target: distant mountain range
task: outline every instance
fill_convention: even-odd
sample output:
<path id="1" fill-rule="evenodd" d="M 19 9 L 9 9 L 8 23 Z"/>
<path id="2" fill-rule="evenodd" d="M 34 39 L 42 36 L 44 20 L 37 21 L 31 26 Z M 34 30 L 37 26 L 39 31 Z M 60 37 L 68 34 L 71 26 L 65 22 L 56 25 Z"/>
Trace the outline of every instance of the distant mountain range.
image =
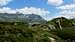
<path id="1" fill-rule="evenodd" d="M 31 23 L 35 22 L 44 23 L 47 21 L 45 20 L 41 17 L 41 16 L 33 14 L 12 14 L 4 13 L 0 13 L 0 22 L 26 22 Z"/>

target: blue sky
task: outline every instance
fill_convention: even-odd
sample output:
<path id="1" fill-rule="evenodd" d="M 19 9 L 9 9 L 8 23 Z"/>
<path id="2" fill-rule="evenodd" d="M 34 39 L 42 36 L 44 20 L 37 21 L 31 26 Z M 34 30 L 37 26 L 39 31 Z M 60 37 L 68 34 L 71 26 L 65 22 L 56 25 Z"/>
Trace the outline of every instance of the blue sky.
<path id="1" fill-rule="evenodd" d="M 49 20 L 56 17 L 60 17 L 63 16 L 68 18 L 72 16 L 75 16 L 74 13 L 75 13 L 75 10 L 74 9 L 75 9 L 75 0 L 11 0 L 10 2 L 9 0 L 2 0 L 0 1 L 0 12 L 6 11 L 7 12 L 7 11 L 10 11 L 10 10 L 13 11 L 13 12 L 16 11 L 16 9 L 19 10 L 19 12 L 21 12 L 22 13 L 22 11 L 25 11 L 25 12 L 23 12 L 23 13 L 28 12 L 30 8 L 31 13 L 35 13 L 38 14 L 38 11 L 40 11 L 39 15 L 46 19 L 46 20 Z M 32 11 L 35 10 L 35 11 Z M 64 14 L 64 15 L 61 15 Z M 27 7 L 27 9 L 26 8 Z M 39 9 L 41 9 L 39 10 Z M 45 11 L 43 12 L 43 11 Z M 44 13 L 42 14 L 42 13 Z M 70 16 L 69 15 L 70 14 Z M 28 10 L 27 9 L 28 9 Z M 32 9 L 32 10 L 31 9 Z M 42 13 L 41 12 L 42 12 Z M 72 14 L 71 14 L 72 13 Z M 41 14 L 41 15 L 40 14 Z"/>

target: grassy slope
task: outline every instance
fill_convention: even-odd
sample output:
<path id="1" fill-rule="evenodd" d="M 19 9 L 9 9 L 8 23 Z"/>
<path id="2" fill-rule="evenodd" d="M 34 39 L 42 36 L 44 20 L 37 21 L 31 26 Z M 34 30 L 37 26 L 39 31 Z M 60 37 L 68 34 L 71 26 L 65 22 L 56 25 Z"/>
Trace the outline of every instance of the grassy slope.
<path id="1" fill-rule="evenodd" d="M 57 42 L 60 42 L 61 41 L 60 38 L 55 35 L 51 34 L 48 30 L 42 30 L 47 28 L 43 28 L 46 27 L 44 26 L 45 27 L 41 27 L 41 25 L 37 25 L 30 27 L 29 26 L 27 23 L 17 22 L 0 22 L 0 42 L 50 42 L 50 39 L 47 37 L 52 37 L 56 39 Z"/>
<path id="2" fill-rule="evenodd" d="M 61 31 L 60 29 L 50 30 L 48 26 L 50 24 L 54 25 L 56 28 L 59 28 L 59 26 L 57 22 L 56 21 L 58 20 L 53 20 L 55 21 L 50 21 L 46 24 L 41 25 L 43 24 L 35 25 L 37 24 L 32 25 L 26 24 L 28 23 L 18 22 L 0 22 L 0 42 L 7 42 L 5 41 L 10 42 L 48 42 L 52 41 L 48 38 L 50 37 L 54 38 L 57 42 L 62 42 L 60 41 L 65 40 L 70 39 L 70 41 L 73 42 L 71 40 L 74 40 L 75 40 L 75 28 L 74 24 L 73 27 L 71 22 L 73 22 L 68 20 L 61 21 L 61 25 L 63 29 Z M 61 40 L 61 39 L 62 39 L 63 40 Z"/>
<path id="3" fill-rule="evenodd" d="M 53 34 L 56 35 L 64 40 L 68 40 L 68 38 L 70 42 L 72 42 L 74 39 L 74 42 L 75 42 L 75 25 L 71 23 L 74 22 L 75 24 L 75 21 L 72 21 L 75 19 L 71 20 L 69 18 L 69 20 L 65 18 L 57 18 L 51 21 L 48 21 L 48 24 L 52 24 L 53 25 L 57 28 L 59 28 L 58 21 L 57 23 L 58 19 L 60 20 L 60 24 L 63 29 L 61 31 L 60 29 L 49 31 Z"/>

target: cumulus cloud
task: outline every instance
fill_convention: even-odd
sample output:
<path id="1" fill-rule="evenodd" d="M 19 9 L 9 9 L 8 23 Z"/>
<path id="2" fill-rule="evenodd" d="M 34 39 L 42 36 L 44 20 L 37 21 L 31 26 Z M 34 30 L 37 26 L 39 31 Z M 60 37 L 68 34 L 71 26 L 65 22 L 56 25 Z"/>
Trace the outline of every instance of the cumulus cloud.
<path id="1" fill-rule="evenodd" d="M 64 18 L 64 16 L 68 18 L 72 18 L 75 17 L 75 11 L 67 10 L 63 10 L 65 11 L 62 11 L 58 14 L 62 14 L 60 15 L 63 16 Z"/>
<path id="2" fill-rule="evenodd" d="M 56 7 L 56 8 L 60 10 L 59 13 L 60 15 L 67 18 L 71 18 L 75 17 L 75 4 L 74 3 L 72 4 L 67 4 L 62 6 Z"/>
<path id="3" fill-rule="evenodd" d="M 10 13 L 8 14 L 12 13 L 13 14 L 17 12 L 16 10 L 11 10 L 13 9 L 6 7 L 2 7 L 4 8 L 0 8 L 0 13 Z"/>
<path id="4" fill-rule="evenodd" d="M 66 5 L 65 5 L 57 7 L 57 9 L 68 9 L 66 10 L 74 9 L 75 8 L 75 4 L 68 4 Z"/>
<path id="5" fill-rule="evenodd" d="M 35 14 L 40 15 L 45 14 L 49 14 L 50 12 L 44 9 L 32 7 L 26 7 L 19 9 L 14 9 L 14 10 L 10 8 L 6 7 L 2 7 L 4 8 L 0 8 L 0 13 L 17 13 L 18 12 L 24 14 Z"/>
<path id="6" fill-rule="evenodd" d="M 0 6 L 6 5 L 13 0 L 0 0 Z"/>
<path id="7" fill-rule="evenodd" d="M 49 14 L 49 11 L 47 11 L 44 9 L 32 7 L 27 7 L 20 9 L 15 9 L 19 12 L 25 14 L 36 14 L 40 15 L 45 14 Z"/>
<path id="8" fill-rule="evenodd" d="M 62 4 L 64 1 L 62 0 L 48 0 L 47 4 L 48 2 L 48 4 L 57 6 Z"/>
<path id="9" fill-rule="evenodd" d="M 44 9 L 32 7 L 27 7 L 20 9 L 16 9 L 17 12 L 25 14 L 35 14 L 39 15 L 45 19 L 47 20 L 48 19 L 47 16 L 50 15 L 50 12 Z"/>
<path id="10" fill-rule="evenodd" d="M 47 16 L 50 15 L 50 12 L 44 9 L 33 7 L 25 7 L 20 9 L 16 9 L 14 10 L 10 8 L 6 7 L 2 7 L 4 8 L 0 8 L 0 13 L 5 13 L 12 14 L 16 14 L 18 11 L 18 13 L 27 14 L 34 14 L 42 16 L 44 19 L 47 19 Z"/>

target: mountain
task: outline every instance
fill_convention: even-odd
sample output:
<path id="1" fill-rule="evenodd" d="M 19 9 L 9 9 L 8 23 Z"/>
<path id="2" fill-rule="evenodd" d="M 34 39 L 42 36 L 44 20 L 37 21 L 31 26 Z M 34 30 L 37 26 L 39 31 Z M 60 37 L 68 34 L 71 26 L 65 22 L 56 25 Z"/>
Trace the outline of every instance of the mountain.
<path id="1" fill-rule="evenodd" d="M 4 13 L 0 13 L 0 22 L 26 22 L 31 23 L 36 22 L 43 23 L 47 21 L 45 20 L 41 17 L 41 16 L 33 14 L 12 14 Z"/>
<path id="2" fill-rule="evenodd" d="M 58 17 L 51 20 L 52 21 L 58 21 L 58 20 L 62 21 L 69 20 L 67 18 L 63 17 Z"/>
<path id="3" fill-rule="evenodd" d="M 70 27 L 75 26 L 75 20 L 74 22 L 75 19 L 68 19 L 64 17 L 56 17 L 58 18 L 54 18 L 53 20 L 47 22 L 50 24 L 52 24 L 56 26 L 56 27 L 60 27 L 57 25 L 61 25 L 63 27 Z"/>

